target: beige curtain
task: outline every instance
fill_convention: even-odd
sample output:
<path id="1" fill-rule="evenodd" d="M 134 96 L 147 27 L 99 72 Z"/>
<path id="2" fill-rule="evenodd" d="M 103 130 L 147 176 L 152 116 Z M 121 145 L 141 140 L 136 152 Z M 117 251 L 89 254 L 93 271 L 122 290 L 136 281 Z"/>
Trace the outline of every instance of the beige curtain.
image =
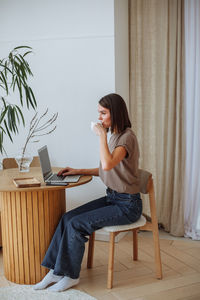
<path id="1" fill-rule="evenodd" d="M 184 105 L 182 89 L 184 85 L 183 78 L 183 59 L 184 55 L 183 50 L 183 1 L 179 0 L 129 0 L 130 18 L 130 110 L 132 119 L 133 127 L 137 135 L 140 147 L 140 167 L 152 171 L 155 182 L 158 220 L 164 226 L 165 230 L 176 236 L 182 236 L 184 233 L 183 210 L 183 201 L 182 192 L 183 188 L 184 152 L 184 140 L 183 119 Z M 147 210 L 146 205 L 144 210 Z"/>

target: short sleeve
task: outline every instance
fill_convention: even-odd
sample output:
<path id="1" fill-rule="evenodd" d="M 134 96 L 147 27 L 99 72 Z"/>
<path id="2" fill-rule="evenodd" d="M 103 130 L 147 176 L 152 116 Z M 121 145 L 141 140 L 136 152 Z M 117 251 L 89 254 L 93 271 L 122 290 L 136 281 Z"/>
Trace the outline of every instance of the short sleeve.
<path id="1" fill-rule="evenodd" d="M 116 147 L 122 146 L 126 149 L 127 153 L 127 154 L 126 158 L 131 157 L 134 151 L 135 147 L 135 138 L 133 134 L 125 133 L 127 134 L 124 134 L 120 136 L 116 145 Z"/>

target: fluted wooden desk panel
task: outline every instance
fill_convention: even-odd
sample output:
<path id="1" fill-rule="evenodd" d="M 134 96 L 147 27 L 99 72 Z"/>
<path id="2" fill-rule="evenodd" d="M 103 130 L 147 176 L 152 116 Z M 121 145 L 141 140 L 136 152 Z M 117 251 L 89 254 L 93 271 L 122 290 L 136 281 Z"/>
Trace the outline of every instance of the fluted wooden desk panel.
<path id="1" fill-rule="evenodd" d="M 46 269 L 40 266 L 57 225 L 61 217 L 66 210 L 65 205 L 65 190 L 45 190 L 41 191 L 19 192 L 1 192 L 2 200 L 2 224 L 7 224 L 7 226 L 2 226 L 4 271 L 6 278 L 11 281 L 18 283 L 33 284 L 41 280 L 46 273 Z"/>
<path id="2" fill-rule="evenodd" d="M 20 174 L 17 169 L 11 169 L 0 171 L 0 190 L 1 212 L 2 234 L 3 254 L 4 274 L 7 279 L 13 282 L 23 284 L 33 284 L 39 281 L 43 278 L 47 271 L 41 264 L 57 225 L 62 215 L 66 212 L 65 189 L 84 184 L 90 181 L 93 177 L 89 176 L 82 176 L 78 183 L 72 183 L 66 186 L 46 186 L 43 182 L 42 176 L 40 168 L 31 168 L 30 172 L 26 174 Z M 13 178 L 29 177 L 33 176 L 42 182 L 41 187 L 23 188 L 17 188 L 13 182 Z M 54 168 L 54 171 L 58 171 L 60 168 Z"/>

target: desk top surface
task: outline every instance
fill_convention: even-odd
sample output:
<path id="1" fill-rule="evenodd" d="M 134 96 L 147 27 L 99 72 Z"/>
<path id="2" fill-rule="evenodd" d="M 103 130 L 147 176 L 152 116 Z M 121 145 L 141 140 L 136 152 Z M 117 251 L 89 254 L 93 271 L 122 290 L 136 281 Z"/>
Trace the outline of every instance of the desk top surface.
<path id="1" fill-rule="evenodd" d="M 43 190 L 54 189 L 52 190 L 65 189 L 73 187 L 84 184 L 92 180 L 92 176 L 81 176 L 78 182 L 74 183 L 70 183 L 66 186 L 48 186 L 44 183 L 43 178 L 40 167 L 31 167 L 29 172 L 25 173 L 21 172 L 19 172 L 18 168 L 7 169 L 3 170 L 0 171 L 0 192 L 9 191 L 9 192 L 16 191 L 22 192 L 22 191 Z M 27 178 L 30 177 L 34 177 L 41 182 L 41 186 L 39 187 L 34 187 L 20 188 L 16 187 L 13 181 L 14 178 Z M 53 168 L 52 168 L 55 173 L 59 171 L 61 168 L 55 167 Z"/>

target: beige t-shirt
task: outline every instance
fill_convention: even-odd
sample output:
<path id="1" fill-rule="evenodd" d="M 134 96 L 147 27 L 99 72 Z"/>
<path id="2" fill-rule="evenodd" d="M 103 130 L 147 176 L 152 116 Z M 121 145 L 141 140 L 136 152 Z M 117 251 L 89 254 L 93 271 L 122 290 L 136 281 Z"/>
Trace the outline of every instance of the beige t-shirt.
<path id="1" fill-rule="evenodd" d="M 116 147 L 121 146 L 125 147 L 127 154 L 125 158 L 117 165 L 109 171 L 104 171 L 100 162 L 99 171 L 99 175 L 102 180 L 106 186 L 120 193 L 127 193 L 132 194 L 139 193 L 138 169 L 139 153 L 139 149 L 137 139 L 134 133 L 131 128 L 127 128 L 125 131 L 119 134 L 112 134 L 109 141 L 108 146 L 111 153 L 113 152 Z"/>

